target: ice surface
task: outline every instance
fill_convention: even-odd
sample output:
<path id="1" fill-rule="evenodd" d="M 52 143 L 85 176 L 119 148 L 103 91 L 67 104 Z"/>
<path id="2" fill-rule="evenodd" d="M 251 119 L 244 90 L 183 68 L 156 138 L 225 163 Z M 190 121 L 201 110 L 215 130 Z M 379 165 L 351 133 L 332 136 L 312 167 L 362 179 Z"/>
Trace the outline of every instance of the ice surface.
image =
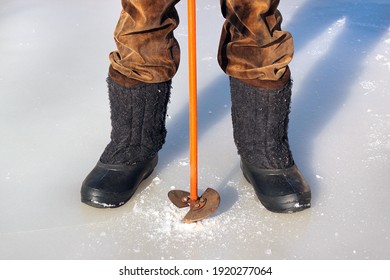
<path id="1" fill-rule="evenodd" d="M 187 34 L 185 1 L 177 5 L 182 21 L 175 34 L 182 47 L 182 64 L 173 82 L 173 92 L 169 109 L 167 142 L 160 154 L 160 162 L 155 171 L 126 205 L 116 209 L 95 209 L 80 203 L 79 193 L 82 180 L 94 165 L 108 141 L 110 129 L 108 101 L 105 82 L 108 66 L 108 53 L 115 48 L 112 35 L 120 10 L 120 1 L 22 1 L 1 1 L 0 12 L 0 130 L 2 134 L 0 141 L 0 259 L 388 259 L 390 255 L 390 168 L 390 81 L 390 5 L 388 1 L 308 0 L 282 1 L 280 8 L 284 16 L 284 28 L 292 32 L 296 42 L 295 57 L 291 65 L 294 81 L 294 91 L 289 135 L 295 160 L 311 185 L 313 194 L 312 208 L 303 212 L 290 215 L 269 213 L 257 200 L 251 187 L 242 176 L 232 136 L 228 80 L 219 68 L 215 59 L 222 21 L 218 1 L 197 0 L 198 11 L 199 105 L 199 176 L 200 192 L 211 186 L 221 194 L 221 206 L 213 216 L 195 224 L 188 225 L 180 221 L 188 210 L 175 208 L 167 199 L 170 189 L 188 189 L 188 139 L 186 46 Z"/>

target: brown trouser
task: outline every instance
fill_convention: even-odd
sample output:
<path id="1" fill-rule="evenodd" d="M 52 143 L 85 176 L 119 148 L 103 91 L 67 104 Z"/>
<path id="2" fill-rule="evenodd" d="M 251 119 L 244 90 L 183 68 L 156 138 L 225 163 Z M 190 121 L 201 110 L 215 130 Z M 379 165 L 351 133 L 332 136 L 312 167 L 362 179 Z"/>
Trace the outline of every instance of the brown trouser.
<path id="1" fill-rule="evenodd" d="M 222 30 L 218 54 L 218 61 L 223 71 L 228 75 L 243 80 L 252 85 L 272 84 L 285 79 L 289 74 L 288 65 L 293 55 L 293 42 L 291 34 L 281 30 L 282 17 L 277 8 L 280 0 L 221 0 L 222 13 L 226 20 Z M 179 19 L 175 6 L 181 0 L 122 0 L 123 8 L 114 35 L 117 47 L 117 51 L 110 53 L 110 74 L 113 79 L 124 85 L 139 82 L 153 83 L 166 81 L 172 79 L 178 68 L 180 60 L 180 49 L 173 32 L 179 23 Z"/>

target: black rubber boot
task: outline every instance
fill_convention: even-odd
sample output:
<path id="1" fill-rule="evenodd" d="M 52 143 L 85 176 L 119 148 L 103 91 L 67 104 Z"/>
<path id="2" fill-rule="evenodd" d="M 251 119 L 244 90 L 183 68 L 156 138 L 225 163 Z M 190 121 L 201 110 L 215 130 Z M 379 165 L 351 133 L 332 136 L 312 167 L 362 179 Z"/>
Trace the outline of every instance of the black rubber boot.
<path id="1" fill-rule="evenodd" d="M 292 83 L 290 79 L 281 89 L 264 89 L 251 86 L 235 78 L 230 79 L 232 105 L 232 117 L 234 138 L 241 160 L 241 167 L 245 177 L 253 187 L 261 203 L 270 211 L 284 213 L 296 212 L 310 207 L 311 195 L 310 188 L 295 164 L 289 146 L 287 133 L 288 127 L 288 117 L 290 110 Z"/>
<path id="2" fill-rule="evenodd" d="M 118 207 L 126 203 L 133 195 L 142 181 L 152 173 L 158 161 L 158 152 L 164 144 L 166 133 L 165 122 L 170 92 L 171 81 L 162 83 L 150 84 L 140 84 L 130 87 L 122 86 L 107 78 L 111 111 L 111 122 L 112 126 L 111 141 L 106 148 L 95 167 L 84 180 L 81 189 L 81 201 L 91 206 L 99 208 L 111 208 Z"/>

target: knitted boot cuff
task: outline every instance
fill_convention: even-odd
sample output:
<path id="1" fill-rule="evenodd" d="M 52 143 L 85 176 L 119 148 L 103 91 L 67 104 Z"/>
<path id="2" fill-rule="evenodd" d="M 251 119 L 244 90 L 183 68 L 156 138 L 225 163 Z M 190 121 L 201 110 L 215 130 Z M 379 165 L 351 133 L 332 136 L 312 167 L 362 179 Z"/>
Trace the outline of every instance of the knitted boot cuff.
<path id="1" fill-rule="evenodd" d="M 125 87 L 116 83 L 109 77 L 107 80 L 111 111 L 111 123 L 112 127 L 111 136 L 111 141 L 107 146 L 100 159 L 101 162 L 108 164 L 125 164 L 129 165 L 144 161 L 148 159 L 153 158 L 162 147 L 165 142 L 166 132 L 165 122 L 168 104 L 170 95 L 171 81 L 161 83 L 149 84 L 144 83 L 130 87 Z"/>
<path id="2" fill-rule="evenodd" d="M 290 111 L 291 93 L 292 82 L 290 80 L 282 87 L 278 89 L 264 89 L 251 86 L 235 78 L 231 78 L 232 117 L 234 138 L 239 154 L 244 161 L 249 164 L 259 168 L 272 169 L 278 169 L 290 167 L 294 164 L 291 152 L 289 146 L 287 133 L 288 127 L 288 115 Z"/>

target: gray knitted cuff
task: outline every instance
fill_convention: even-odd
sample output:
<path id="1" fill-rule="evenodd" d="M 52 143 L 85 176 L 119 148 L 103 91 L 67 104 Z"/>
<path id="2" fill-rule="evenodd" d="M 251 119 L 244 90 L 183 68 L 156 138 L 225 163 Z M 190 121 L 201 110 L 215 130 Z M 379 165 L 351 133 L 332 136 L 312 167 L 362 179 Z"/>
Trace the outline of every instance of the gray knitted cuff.
<path id="1" fill-rule="evenodd" d="M 291 93 L 292 82 L 288 81 L 283 88 L 277 89 L 262 89 L 251 86 L 235 78 L 231 78 L 230 82 L 232 103 L 232 117 L 234 138 L 239 154 L 244 161 L 249 164 L 259 168 L 270 169 L 280 169 L 289 167 L 294 164 L 291 152 L 289 146 L 287 133 L 288 127 L 288 116 L 290 111 Z"/>
<path id="2" fill-rule="evenodd" d="M 162 147 L 165 142 L 166 133 L 165 122 L 167 110 L 167 105 L 169 101 L 171 85 L 171 81 L 161 83 L 147 84 L 141 84 L 131 87 L 125 87 L 116 83 L 109 77 L 107 80 L 111 112 L 111 123 L 112 127 L 111 136 L 111 141 L 106 148 L 101 157 L 100 161 L 107 164 L 125 164 L 129 165 L 144 161 L 155 156 Z"/>

